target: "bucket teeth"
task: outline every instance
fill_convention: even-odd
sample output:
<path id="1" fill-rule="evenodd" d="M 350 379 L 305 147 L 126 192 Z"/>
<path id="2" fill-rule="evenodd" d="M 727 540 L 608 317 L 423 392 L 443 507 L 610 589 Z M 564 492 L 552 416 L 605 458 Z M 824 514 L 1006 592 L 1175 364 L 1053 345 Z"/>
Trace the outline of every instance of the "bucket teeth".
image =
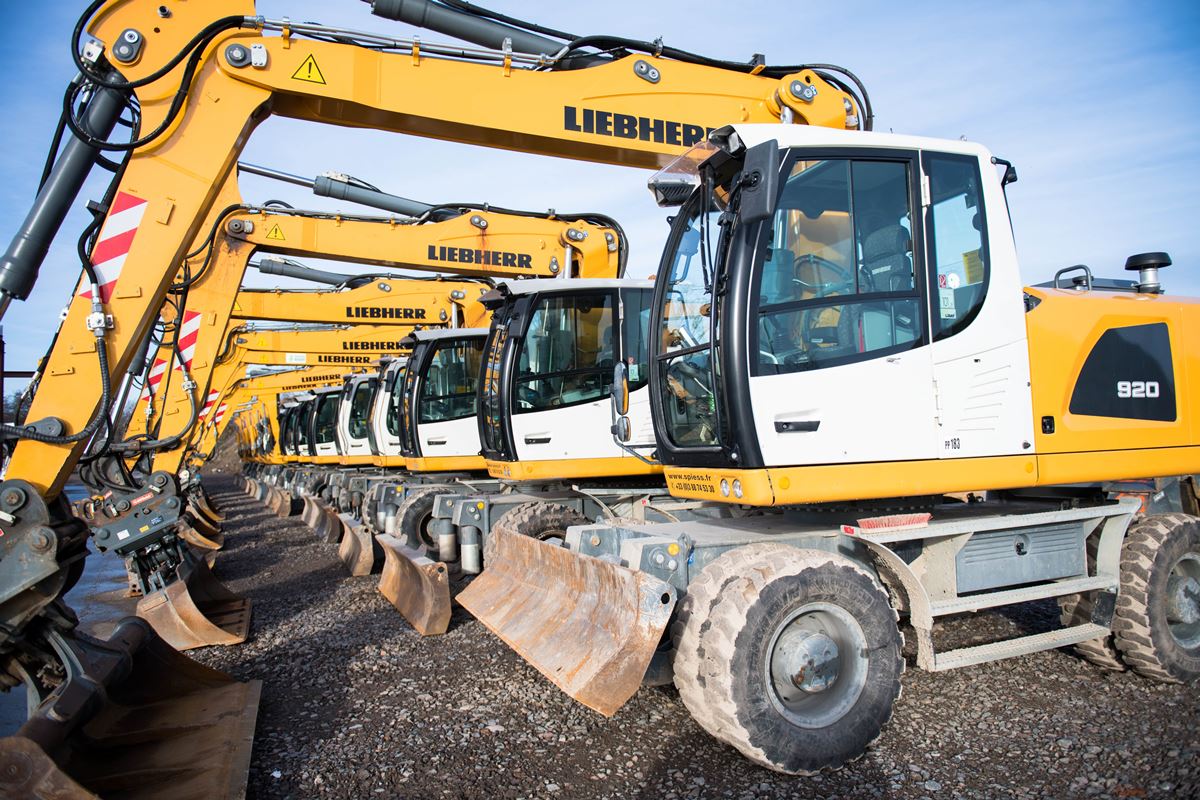
<path id="1" fill-rule="evenodd" d="M 66 638 L 61 641 L 72 651 L 76 667 L 71 676 L 43 703 L 16 735 L 0 739 L 0 796 L 54 800 L 91 800 L 97 797 L 119 797 L 134 800 L 169 797 L 175 800 L 243 798 L 261 687 L 259 680 L 245 683 L 197 663 L 173 650 L 136 618 L 123 619 L 107 642 Z"/>
<path id="2" fill-rule="evenodd" d="M 583 704 L 607 716 L 614 714 L 638 689 L 671 616 L 676 597 L 672 586 L 647 574 L 521 535 L 493 530 L 485 569 L 456 599 L 481 622 L 566 693 Z"/>
<path id="3" fill-rule="evenodd" d="M 384 562 L 379 585 L 380 592 L 422 636 L 444 634 L 448 628 L 451 614 L 451 605 L 447 568 L 444 563 L 433 561 L 421 553 L 405 546 L 395 537 L 384 534 L 375 537 L 383 552 Z"/>
<path id="4" fill-rule="evenodd" d="M 177 578 L 163 589 L 153 592 L 138 601 L 137 615 L 148 621 L 161 638 L 179 651 L 206 646 L 238 644 L 245 641 L 249 632 L 251 613 L 251 601 L 236 595 L 214 577 L 204 560 L 188 560 L 178 568 Z"/>
<path id="5" fill-rule="evenodd" d="M 337 518 L 343 531 L 338 551 L 339 557 L 346 566 L 352 576 L 363 576 L 371 574 L 381 554 L 376 552 L 378 544 L 363 526 L 355 524 L 347 515 L 338 515 Z"/>

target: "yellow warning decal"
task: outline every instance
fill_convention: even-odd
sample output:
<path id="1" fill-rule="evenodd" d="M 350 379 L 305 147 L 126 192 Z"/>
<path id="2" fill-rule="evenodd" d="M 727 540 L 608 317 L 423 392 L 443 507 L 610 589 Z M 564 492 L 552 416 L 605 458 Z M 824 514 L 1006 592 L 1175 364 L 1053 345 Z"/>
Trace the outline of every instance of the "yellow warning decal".
<path id="1" fill-rule="evenodd" d="M 269 240 L 284 241 L 285 237 L 278 224 L 275 224 L 265 238 Z"/>
<path id="2" fill-rule="evenodd" d="M 293 74 L 292 79 L 324 85 L 326 81 L 313 55 L 310 53 Z"/>

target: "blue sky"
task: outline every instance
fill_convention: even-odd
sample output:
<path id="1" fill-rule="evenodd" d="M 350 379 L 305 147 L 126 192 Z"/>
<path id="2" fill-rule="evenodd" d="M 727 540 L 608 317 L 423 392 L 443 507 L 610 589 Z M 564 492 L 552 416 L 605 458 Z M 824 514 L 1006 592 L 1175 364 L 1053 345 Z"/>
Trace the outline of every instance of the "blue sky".
<path id="1" fill-rule="evenodd" d="M 484 6 L 579 34 L 608 33 L 648 40 L 661 35 L 668 44 L 723 58 L 744 59 L 759 51 L 772 63 L 835 62 L 853 69 L 869 86 L 878 130 L 979 141 L 1016 164 L 1021 180 L 1008 191 L 1024 280 L 1043 281 L 1060 267 L 1086 262 L 1097 274 L 1120 278 L 1127 254 L 1166 249 L 1176 263 L 1162 275 L 1169 293 L 1200 295 L 1200 143 L 1200 4 L 1183 2 L 837 3 L 756 2 L 744 4 L 613 0 L 600 4 L 487 0 Z M 394 193 L 433 202 L 476 201 L 518 208 L 605 212 L 619 218 L 631 240 L 631 275 L 653 273 L 666 231 L 665 212 L 654 205 L 644 186 L 647 172 L 493 151 L 403 136 L 272 119 L 257 128 L 242 159 L 309 176 L 329 170 L 348 172 Z M 74 73 L 67 51 L 70 30 L 85 2 L 60 0 L 43 4 L 5 3 L 0 12 L 0 93 L 5 113 L 0 116 L 0 239 L 5 246 L 32 200 L 64 87 Z M 76 210 L 61 231 L 30 300 L 12 305 L 3 320 L 9 369 L 31 369 L 48 344 L 79 272 L 73 244 L 87 217 Z M 446 37 L 375 18 L 360 0 L 260 0 L 258 13 L 438 40 Z M 300 188 L 249 177 L 240 184 L 248 203 L 279 198 L 308 209 L 339 207 Z M 106 173 L 87 186 L 80 201 L 100 195 Z M 253 274 L 248 285 L 277 285 L 283 281 Z"/>

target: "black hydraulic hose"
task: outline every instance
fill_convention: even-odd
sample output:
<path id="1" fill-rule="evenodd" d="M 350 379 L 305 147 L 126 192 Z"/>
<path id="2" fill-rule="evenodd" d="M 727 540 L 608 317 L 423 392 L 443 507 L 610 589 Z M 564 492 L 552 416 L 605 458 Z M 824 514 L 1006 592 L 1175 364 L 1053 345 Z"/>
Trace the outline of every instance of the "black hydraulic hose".
<path id="1" fill-rule="evenodd" d="M 101 398 L 97 412 L 81 430 L 74 434 L 57 436 L 43 433 L 35 430 L 31 426 L 17 427 L 9 425 L 0 426 L 0 438 L 30 440 L 53 445 L 73 444 L 85 440 L 93 435 L 107 415 L 111 391 L 111 382 L 106 344 L 103 337 L 98 337 L 95 343 L 101 376 Z"/>
<path id="2" fill-rule="evenodd" d="M 93 0 L 79 17 L 73 30 L 70 50 L 77 68 L 99 85 L 114 88 L 130 90 L 153 83 L 172 71 L 190 52 L 198 48 L 202 51 L 203 45 L 220 33 L 226 30 L 243 27 L 257 27 L 257 21 L 253 18 L 238 16 L 229 16 L 221 18 L 211 23 L 195 35 L 181 50 L 159 69 L 144 78 L 132 81 L 105 78 L 92 72 L 92 65 L 85 61 L 79 53 L 78 44 L 83 37 L 87 23 L 108 0 Z"/>

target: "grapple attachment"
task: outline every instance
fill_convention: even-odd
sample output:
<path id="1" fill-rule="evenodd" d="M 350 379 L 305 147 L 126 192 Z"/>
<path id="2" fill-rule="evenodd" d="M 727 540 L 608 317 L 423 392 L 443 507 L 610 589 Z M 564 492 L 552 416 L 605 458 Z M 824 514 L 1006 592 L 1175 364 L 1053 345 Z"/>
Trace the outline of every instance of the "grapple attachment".
<path id="1" fill-rule="evenodd" d="M 433 561 L 418 551 L 407 547 L 398 539 L 385 533 L 375 537 L 383 552 L 384 560 L 379 586 L 380 592 L 422 636 L 443 634 L 447 631 L 451 614 L 451 604 L 447 569 L 444 563 Z"/>
<path id="2" fill-rule="evenodd" d="M 548 543 L 500 530 L 492 530 L 484 571 L 456 597 L 475 617 L 572 698 L 610 717 L 637 691 L 669 621 L 676 599 L 674 587 L 652 576 Z"/>
<path id="3" fill-rule="evenodd" d="M 181 655 L 161 640 L 142 619 L 125 618 L 105 643 L 82 637 L 60 637 L 55 648 L 69 651 L 69 675 L 14 735 L 0 740 L 0 796 L 39 800 L 83 800 L 100 796 L 107 798 L 193 800 L 244 797 L 261 682 L 243 683 Z"/>
<path id="4" fill-rule="evenodd" d="M 338 550 L 339 557 L 346 566 L 352 576 L 370 575 L 382 554 L 378 544 L 364 526 L 355 523 L 344 515 L 335 515 L 343 531 Z"/>
<path id="5" fill-rule="evenodd" d="M 236 595 L 215 578 L 204 561 L 189 559 L 179 567 L 176 579 L 163 589 L 155 591 L 138 601 L 137 615 L 149 622 L 160 637 L 177 650 L 187 650 L 205 646 L 238 644 L 246 640 L 250 627 L 251 605 L 249 600 Z"/>

